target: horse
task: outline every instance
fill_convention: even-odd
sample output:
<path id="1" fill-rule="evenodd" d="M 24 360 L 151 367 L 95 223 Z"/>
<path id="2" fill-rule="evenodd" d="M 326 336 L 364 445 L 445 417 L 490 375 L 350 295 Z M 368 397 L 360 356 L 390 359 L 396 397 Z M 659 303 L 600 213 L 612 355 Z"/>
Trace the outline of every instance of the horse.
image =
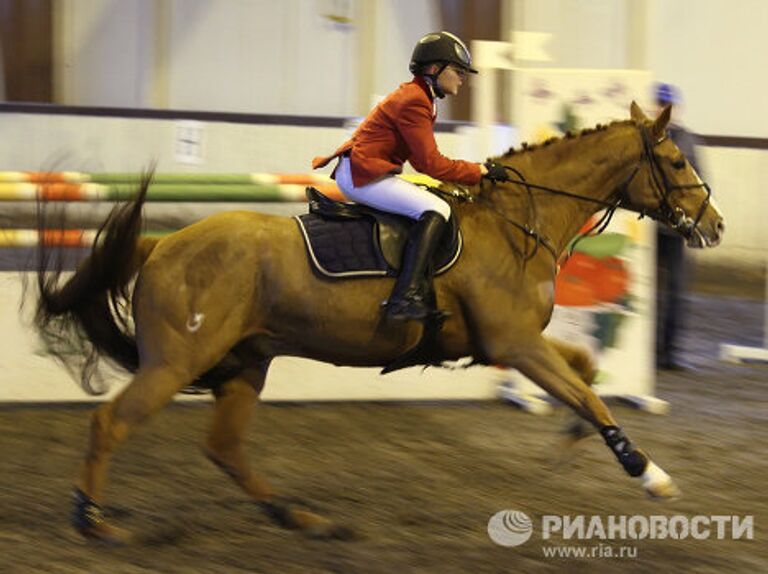
<path id="1" fill-rule="evenodd" d="M 91 252 L 67 281 L 52 264 L 56 248 L 40 242 L 35 327 L 44 338 L 79 342 L 87 359 L 82 364 L 85 382 L 96 358 L 104 357 L 133 373 L 132 379 L 114 399 L 99 406 L 91 415 L 89 445 L 75 488 L 73 526 L 88 539 L 109 543 L 128 543 L 132 535 L 106 518 L 103 507 L 109 461 L 131 430 L 168 404 L 177 393 L 203 376 L 215 381 L 212 427 L 203 445 L 204 453 L 277 523 L 313 537 L 344 537 L 350 531 L 309 509 L 303 503 L 277 493 L 251 466 L 244 447 L 247 424 L 265 384 L 271 360 L 278 356 L 298 356 L 341 365 L 367 367 L 388 365 L 417 345 L 428 326 L 420 322 L 389 322 L 380 306 L 392 288 L 391 276 L 332 281 L 313 272 L 296 222 L 288 218 L 240 210 L 213 215 L 162 238 L 141 236 L 142 210 L 152 173 L 145 174 L 133 199 L 117 206 L 102 225 Z M 467 189 L 470 201 L 452 201 L 452 210 L 459 221 L 465 249 L 452 268 L 434 279 L 434 294 L 449 316 L 435 336 L 431 356 L 422 359 L 425 365 L 472 356 L 477 363 L 515 368 L 597 430 L 626 472 L 641 481 L 647 494 L 662 499 L 678 496 L 679 488 L 648 454 L 630 441 L 606 405 L 591 388 L 596 371 L 592 358 L 579 347 L 541 335 L 551 318 L 558 262 L 581 227 L 598 211 L 625 208 L 657 220 L 677 230 L 693 248 L 713 247 L 720 242 L 725 225 L 709 189 L 666 134 L 670 107 L 652 120 L 632 101 L 630 118 L 515 150 L 496 158 L 512 174 L 508 182 L 483 182 Z"/>

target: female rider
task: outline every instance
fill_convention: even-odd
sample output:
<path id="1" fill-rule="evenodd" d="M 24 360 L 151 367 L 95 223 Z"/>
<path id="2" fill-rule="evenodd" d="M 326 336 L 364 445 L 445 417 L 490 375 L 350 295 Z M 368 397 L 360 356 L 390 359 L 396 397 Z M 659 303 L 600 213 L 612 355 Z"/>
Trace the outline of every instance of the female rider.
<path id="1" fill-rule="evenodd" d="M 323 167 L 337 157 L 338 162 L 333 175 L 340 189 L 348 199 L 380 210 L 405 216 L 416 220 L 410 231 L 400 272 L 391 296 L 384 304 L 389 317 L 398 320 L 423 320 L 437 311 L 429 306 L 432 274 L 431 259 L 450 217 L 450 206 L 439 197 L 399 177 L 405 161 L 409 161 L 416 170 L 442 181 L 477 185 L 483 176 L 496 181 L 507 180 L 504 167 L 494 163 L 481 164 L 447 158 L 440 153 L 435 142 L 433 127 L 436 117 L 435 99 L 457 94 L 468 73 L 478 73 L 472 66 L 470 54 L 465 44 L 453 34 L 444 31 L 425 35 L 414 48 L 409 67 L 414 77 L 412 81 L 401 85 L 370 112 L 349 140 L 328 157 L 314 158 L 313 168 Z"/>

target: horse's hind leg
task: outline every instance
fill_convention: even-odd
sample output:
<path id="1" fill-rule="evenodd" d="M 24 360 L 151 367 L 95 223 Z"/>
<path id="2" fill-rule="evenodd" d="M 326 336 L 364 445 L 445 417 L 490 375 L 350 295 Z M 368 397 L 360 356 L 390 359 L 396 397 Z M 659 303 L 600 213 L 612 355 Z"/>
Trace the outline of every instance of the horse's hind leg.
<path id="1" fill-rule="evenodd" d="M 259 503 L 267 514 L 281 526 L 299 529 L 308 536 L 316 538 L 345 538 L 350 536 L 351 532 L 308 510 L 298 503 L 278 495 L 264 478 L 252 470 L 245 449 L 245 435 L 256 403 L 264 383 L 268 362 L 257 368 L 248 368 L 237 377 L 223 384 L 215 390 L 216 403 L 212 425 L 204 449 L 206 456 L 219 467 L 255 501 Z"/>
<path id="2" fill-rule="evenodd" d="M 91 417 L 89 444 L 75 492 L 75 504 L 73 523 L 77 530 L 86 537 L 109 543 L 127 542 L 129 538 L 127 532 L 109 524 L 104 518 L 101 506 L 103 499 L 109 462 L 115 450 L 126 439 L 130 430 L 168 403 L 179 390 L 189 383 L 189 376 L 167 366 L 148 368 L 140 368 L 129 385 L 112 401 L 97 408 Z"/>
<path id="3" fill-rule="evenodd" d="M 206 456 L 224 471 L 250 496 L 258 502 L 267 500 L 273 496 L 273 491 L 267 481 L 252 471 L 244 448 L 245 436 L 255 405 L 264 382 L 265 371 L 252 373 L 245 370 L 241 375 L 222 384 L 214 390 L 215 400 L 215 408 L 214 417 L 204 449 Z"/>
<path id="4" fill-rule="evenodd" d="M 594 425 L 601 434 L 609 447 L 630 476 L 642 477 L 644 487 L 649 494 L 655 497 L 675 497 L 679 492 L 669 476 L 656 466 L 642 450 L 635 448 L 618 425 L 605 404 L 568 364 L 561 353 L 548 341 L 541 336 L 537 336 L 516 350 L 512 356 L 507 357 L 505 362 L 518 369 L 526 376 L 550 394 L 568 405 L 580 416 Z"/>
<path id="5" fill-rule="evenodd" d="M 591 386 L 594 384 L 598 371 L 596 363 L 590 352 L 584 346 L 576 345 L 554 338 L 544 337 L 558 352 L 565 360 L 568 364 L 587 385 Z"/>

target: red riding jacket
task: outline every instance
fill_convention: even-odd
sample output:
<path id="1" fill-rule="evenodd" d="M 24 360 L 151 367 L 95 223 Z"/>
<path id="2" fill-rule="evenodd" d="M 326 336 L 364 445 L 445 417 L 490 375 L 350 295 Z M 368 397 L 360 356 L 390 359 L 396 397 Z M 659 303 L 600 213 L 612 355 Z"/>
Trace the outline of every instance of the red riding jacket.
<path id="1" fill-rule="evenodd" d="M 404 162 L 409 161 L 416 170 L 439 180 L 469 184 L 480 182 L 481 174 L 479 164 L 466 161 L 449 159 L 439 152 L 434 138 L 433 125 L 436 118 L 436 112 L 431 92 L 422 77 L 416 76 L 412 82 L 402 84 L 371 111 L 350 139 L 329 156 L 315 158 L 312 163 L 313 169 L 323 167 L 335 158 L 346 153 L 350 154 L 352 177 L 355 186 L 363 186 L 380 177 L 389 174 L 401 173 Z"/>

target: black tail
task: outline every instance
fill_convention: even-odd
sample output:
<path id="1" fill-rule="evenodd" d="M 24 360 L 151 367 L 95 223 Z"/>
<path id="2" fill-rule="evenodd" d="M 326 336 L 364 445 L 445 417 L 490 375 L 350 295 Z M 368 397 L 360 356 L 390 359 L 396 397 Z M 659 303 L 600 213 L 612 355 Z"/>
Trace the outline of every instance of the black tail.
<path id="1" fill-rule="evenodd" d="M 150 251 L 139 249 L 139 238 L 142 227 L 142 208 L 154 173 L 153 169 L 143 175 L 135 198 L 128 202 L 116 205 L 98 231 L 91 254 L 78 267 L 74 275 L 63 285 L 59 286 L 63 265 L 62 251 L 42 238 L 49 218 L 46 200 L 38 199 L 38 223 L 39 239 L 37 270 L 37 281 L 39 292 L 35 316 L 35 325 L 47 346 L 47 350 L 74 372 L 78 372 L 83 389 L 90 394 L 100 394 L 109 389 L 102 384 L 95 387 L 92 381 L 100 357 L 105 357 L 132 373 L 138 369 L 138 353 L 135 338 L 129 325 L 131 281 Z M 66 221 L 62 211 L 57 225 L 64 229 Z"/>

